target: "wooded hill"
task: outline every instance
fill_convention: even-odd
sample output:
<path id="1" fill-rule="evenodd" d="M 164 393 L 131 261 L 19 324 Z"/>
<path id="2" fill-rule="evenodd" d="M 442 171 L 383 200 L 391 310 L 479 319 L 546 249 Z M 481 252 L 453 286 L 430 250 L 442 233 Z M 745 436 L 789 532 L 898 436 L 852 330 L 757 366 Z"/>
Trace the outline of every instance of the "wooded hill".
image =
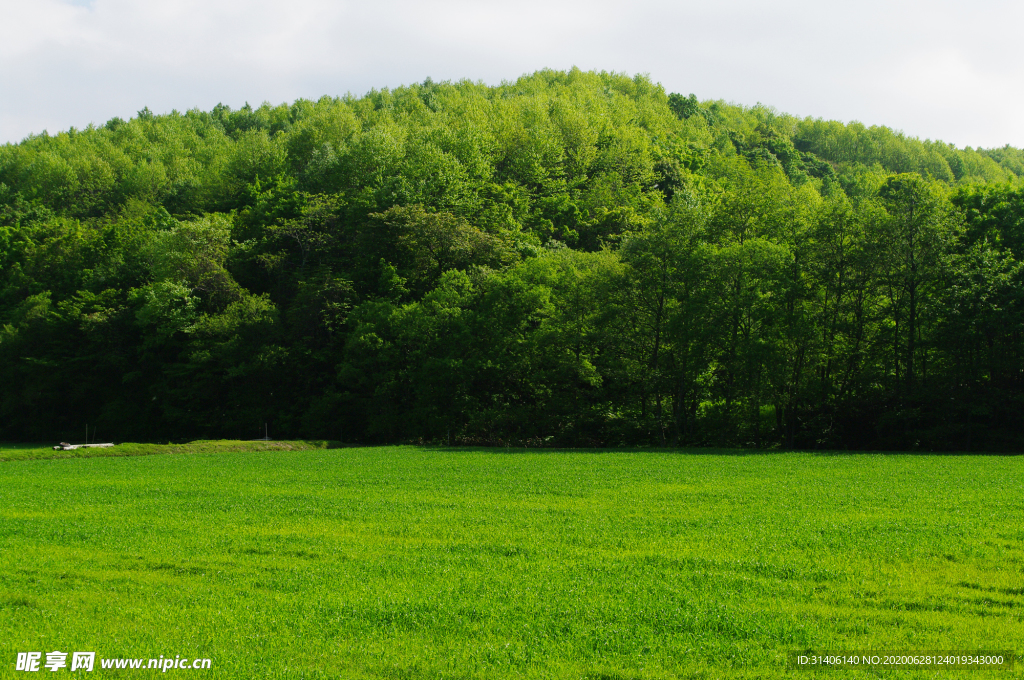
<path id="1" fill-rule="evenodd" d="M 266 421 L 274 437 L 540 445 L 711 444 L 832 448 L 1019 449 L 1024 443 L 1024 317 L 1024 151 L 961 149 L 876 127 L 786 116 L 761 105 L 750 108 L 670 94 L 645 77 L 545 70 L 496 87 L 471 82 L 433 83 L 254 109 L 152 113 L 0 146 L 0 439 L 80 439 L 88 422 L 105 441 L 262 437 Z"/>

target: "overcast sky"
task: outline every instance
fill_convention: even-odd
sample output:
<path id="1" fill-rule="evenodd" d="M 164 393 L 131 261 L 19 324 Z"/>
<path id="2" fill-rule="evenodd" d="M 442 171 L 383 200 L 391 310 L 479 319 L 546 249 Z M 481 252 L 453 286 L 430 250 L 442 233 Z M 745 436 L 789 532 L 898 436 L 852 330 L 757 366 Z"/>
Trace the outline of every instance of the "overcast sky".
<path id="1" fill-rule="evenodd" d="M 1019 48 L 1024 2 L 999 0 L 949 1 L 695 0 L 622 2 L 555 0 L 507 2 L 442 0 L 289 0 L 0 0 L 0 142 L 17 141 L 29 134 L 103 123 L 114 116 L 128 118 L 147 105 L 155 113 L 228 105 L 278 103 L 419 82 L 468 78 L 493 84 L 544 68 L 646 73 L 667 90 L 746 105 L 763 103 L 796 115 L 886 125 L 917 137 L 943 140 L 961 146 L 1024 146 L 1024 55 Z"/>

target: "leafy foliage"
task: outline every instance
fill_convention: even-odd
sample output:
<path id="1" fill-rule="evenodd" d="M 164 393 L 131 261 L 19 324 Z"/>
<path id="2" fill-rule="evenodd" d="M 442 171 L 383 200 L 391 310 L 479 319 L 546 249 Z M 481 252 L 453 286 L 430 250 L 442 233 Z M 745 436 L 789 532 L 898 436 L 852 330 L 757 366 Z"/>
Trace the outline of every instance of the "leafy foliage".
<path id="1" fill-rule="evenodd" d="M 139 439 L 260 436 L 265 421 L 281 436 L 373 441 L 415 440 L 596 445 L 628 443 L 915 448 L 1015 448 L 1023 443 L 1018 414 L 1024 396 L 1021 151 L 960 149 L 878 127 L 790 117 L 760 104 L 750 108 L 670 94 L 643 76 L 544 70 L 494 88 L 468 81 L 418 84 L 356 97 L 156 115 L 144 108 L 136 118 L 0 146 L 0 343 L 0 438 L 70 437 L 89 421 L 112 437 Z"/>

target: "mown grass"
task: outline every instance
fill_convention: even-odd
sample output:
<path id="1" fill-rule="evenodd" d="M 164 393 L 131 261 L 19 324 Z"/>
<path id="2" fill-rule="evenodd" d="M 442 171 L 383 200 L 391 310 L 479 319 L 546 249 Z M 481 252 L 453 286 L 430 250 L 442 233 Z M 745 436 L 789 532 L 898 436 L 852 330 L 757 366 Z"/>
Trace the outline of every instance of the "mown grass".
<path id="1" fill-rule="evenodd" d="M 329 448 L 338 444 L 327 441 L 321 441 L 205 440 L 198 440 L 193 442 L 177 444 L 129 443 L 119 443 L 112 447 L 106 448 L 94 447 L 55 451 L 52 444 L 8 444 L 0 443 L 0 462 L 70 458 L 120 457 L 173 454 L 224 453 L 309 450 Z"/>
<path id="2" fill-rule="evenodd" d="M 850 672 L 788 670 L 787 653 L 796 650 L 1024 650 L 1024 457 L 627 452 L 519 452 L 394 447 L 201 453 L 185 456 L 109 457 L 0 463 L 0 670 L 11 673 L 17 651 L 96 651 L 99 657 L 189 656 L 213 658 L 212 678 L 675 678 L 850 677 Z M 851 672 L 867 677 L 1021 677 L 1015 672 Z M 147 677 L 147 671 L 97 671 L 93 675 Z"/>

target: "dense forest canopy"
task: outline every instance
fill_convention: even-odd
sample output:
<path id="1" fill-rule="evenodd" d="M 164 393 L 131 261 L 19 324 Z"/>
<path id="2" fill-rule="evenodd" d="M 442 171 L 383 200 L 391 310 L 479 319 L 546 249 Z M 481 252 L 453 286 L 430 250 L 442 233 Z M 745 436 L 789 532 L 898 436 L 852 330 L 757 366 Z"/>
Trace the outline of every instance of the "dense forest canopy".
<path id="1" fill-rule="evenodd" d="M 1024 443 L 1024 317 L 1024 152 L 1015 148 L 961 149 L 876 127 L 786 116 L 762 105 L 749 108 L 666 92 L 642 75 L 541 71 L 501 86 L 430 81 L 393 90 L 253 109 L 152 113 L 0 146 L 0 439 L 82 438 L 86 422 L 106 441 L 262 436 L 265 421 L 274 435 L 368 442 L 425 441 L 534 445 L 711 444 L 832 448 L 1013 449 Z"/>

